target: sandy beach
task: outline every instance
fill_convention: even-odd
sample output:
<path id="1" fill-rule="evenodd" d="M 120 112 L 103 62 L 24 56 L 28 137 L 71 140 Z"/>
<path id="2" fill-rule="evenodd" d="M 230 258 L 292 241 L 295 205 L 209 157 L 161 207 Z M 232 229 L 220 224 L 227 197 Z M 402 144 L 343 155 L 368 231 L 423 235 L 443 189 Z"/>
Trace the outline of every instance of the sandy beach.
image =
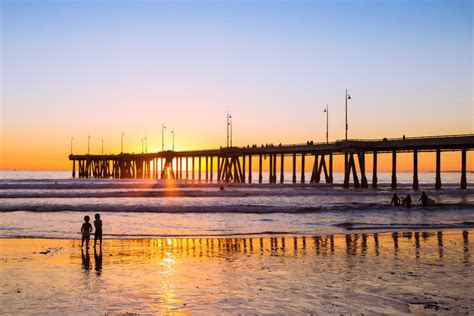
<path id="1" fill-rule="evenodd" d="M 1 313 L 6 314 L 76 314 L 131 313 L 146 314 L 175 312 L 187 314 L 252 313 L 331 313 L 402 314 L 412 312 L 426 314 L 440 313 L 457 314 L 470 314 L 474 309 L 472 251 L 473 230 L 458 231 L 426 231 L 314 236 L 261 236 L 241 238 L 198 238 L 119 240 L 105 240 L 102 251 L 81 250 L 79 240 L 52 239 L 0 239 Z"/>

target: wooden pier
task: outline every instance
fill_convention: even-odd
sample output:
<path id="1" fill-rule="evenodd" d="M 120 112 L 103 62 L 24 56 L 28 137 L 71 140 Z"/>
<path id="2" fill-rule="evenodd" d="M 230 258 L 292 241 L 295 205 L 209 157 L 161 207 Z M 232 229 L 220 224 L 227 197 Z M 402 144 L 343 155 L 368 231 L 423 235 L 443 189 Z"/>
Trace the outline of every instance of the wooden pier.
<path id="1" fill-rule="evenodd" d="M 460 188 L 467 189 L 467 151 L 474 150 L 474 135 L 454 135 L 396 139 L 337 141 L 333 143 L 311 143 L 300 145 L 272 145 L 222 148 L 218 149 L 187 151 L 164 151 L 155 153 L 103 155 L 70 155 L 69 159 L 73 162 L 72 177 L 76 178 L 76 166 L 78 178 L 126 178 L 149 179 L 173 179 L 203 182 L 250 183 L 256 181 L 263 184 L 263 160 L 268 160 L 269 183 L 284 183 L 284 165 L 285 157 L 292 157 L 292 183 L 297 183 L 297 159 L 301 165 L 299 183 L 305 183 L 305 162 L 308 156 L 314 157 L 311 175 L 309 182 L 314 183 L 324 182 L 333 184 L 333 155 L 344 155 L 344 187 L 368 188 L 369 184 L 366 173 L 366 154 L 373 154 L 373 162 L 371 188 L 377 188 L 377 154 L 382 153 L 392 153 L 392 169 L 391 188 L 397 188 L 397 153 L 413 153 L 413 189 L 418 189 L 418 152 L 436 152 L 436 169 L 435 188 L 440 189 L 442 185 L 441 178 L 441 153 L 447 151 L 459 151 L 461 155 L 461 171 Z M 258 170 L 258 179 L 252 179 L 252 172 Z M 252 166 L 252 160 L 258 157 L 258 166 Z M 279 180 L 277 170 L 277 160 L 280 161 Z M 214 170 L 217 170 L 217 179 L 213 180 Z"/>

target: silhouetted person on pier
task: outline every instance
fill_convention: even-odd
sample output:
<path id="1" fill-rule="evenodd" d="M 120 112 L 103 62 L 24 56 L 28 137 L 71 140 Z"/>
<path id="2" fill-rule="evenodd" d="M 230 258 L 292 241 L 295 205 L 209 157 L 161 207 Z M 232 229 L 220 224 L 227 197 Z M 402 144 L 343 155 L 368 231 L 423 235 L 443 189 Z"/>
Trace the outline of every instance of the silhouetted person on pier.
<path id="1" fill-rule="evenodd" d="M 391 205 L 394 206 L 399 206 L 400 204 L 400 198 L 396 195 L 398 194 L 394 193 L 392 198 L 391 201 Z"/>
<path id="2" fill-rule="evenodd" d="M 89 248 L 90 234 L 92 230 L 92 225 L 88 222 L 90 221 L 90 217 L 89 216 L 85 216 L 84 219 L 85 222 L 83 224 L 81 228 L 82 237 L 81 242 L 81 247 L 85 246 L 84 245 L 84 242 L 86 242 L 86 246 L 87 250 Z"/>
<path id="3" fill-rule="evenodd" d="M 411 207 L 412 201 L 410 194 L 407 194 L 406 198 L 404 199 L 402 205 L 408 208 L 410 208 Z"/>
<path id="4" fill-rule="evenodd" d="M 427 206 L 428 204 L 428 200 L 429 200 L 427 195 L 426 195 L 424 191 L 423 190 L 421 197 L 420 196 L 419 201 L 421 201 L 422 206 Z"/>
<path id="5" fill-rule="evenodd" d="M 95 228 L 94 239 L 94 247 L 95 249 L 96 245 L 97 240 L 100 240 L 100 248 L 102 248 L 102 221 L 100 218 L 100 214 L 96 213 L 98 214 L 95 214 L 95 219 L 94 224 Z"/>

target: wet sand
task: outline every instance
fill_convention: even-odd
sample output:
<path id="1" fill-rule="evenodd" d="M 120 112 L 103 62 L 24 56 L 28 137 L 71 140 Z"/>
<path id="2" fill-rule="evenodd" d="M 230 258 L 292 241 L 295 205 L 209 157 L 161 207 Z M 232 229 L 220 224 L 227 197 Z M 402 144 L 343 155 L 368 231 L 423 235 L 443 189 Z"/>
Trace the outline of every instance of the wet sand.
<path id="1" fill-rule="evenodd" d="M 124 240 L 105 240 L 102 252 L 92 249 L 81 251 L 79 240 L 49 239 L 0 239 L 0 255 L 1 313 L 9 314 L 152 313 L 180 312 L 186 314 L 253 313 L 352 313 L 379 314 L 432 313 L 466 314 L 474 312 L 474 271 L 472 263 L 473 230 L 459 231 L 427 231 L 316 236 L 265 236 L 238 238 L 195 238 Z"/>

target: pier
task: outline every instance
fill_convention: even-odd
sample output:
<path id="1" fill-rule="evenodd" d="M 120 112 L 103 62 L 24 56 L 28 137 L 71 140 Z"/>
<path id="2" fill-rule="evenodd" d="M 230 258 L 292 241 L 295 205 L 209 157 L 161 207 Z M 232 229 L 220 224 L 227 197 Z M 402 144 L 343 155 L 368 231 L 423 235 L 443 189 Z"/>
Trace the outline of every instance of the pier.
<path id="1" fill-rule="evenodd" d="M 333 184 L 333 156 L 344 155 L 344 180 L 342 184 L 345 188 L 353 187 L 362 189 L 370 187 L 366 172 L 366 155 L 370 153 L 373 157 L 371 188 L 377 188 L 377 155 L 384 153 L 391 153 L 392 167 L 391 188 L 397 189 L 397 153 L 413 153 L 413 189 L 418 189 L 418 152 L 436 152 L 436 168 L 435 189 L 442 189 L 441 170 L 442 152 L 456 151 L 461 153 L 461 168 L 460 188 L 467 189 L 467 151 L 474 150 L 474 135 L 452 135 L 409 138 L 360 140 L 353 139 L 328 143 L 312 143 L 292 145 L 267 145 L 239 147 L 225 147 L 218 149 L 183 151 L 166 151 L 137 154 L 123 153 L 112 155 L 70 155 L 69 158 L 72 162 L 72 176 L 82 178 L 99 178 L 172 179 L 203 182 L 263 183 L 264 159 L 268 166 L 269 183 L 284 183 L 284 158 L 290 158 L 292 162 L 292 183 L 318 183 L 323 182 Z M 312 169 L 310 179 L 305 179 L 305 161 L 312 161 Z M 258 179 L 252 179 L 253 171 L 258 171 Z M 217 170 L 217 178 L 214 179 L 214 170 Z M 300 171 L 299 180 L 297 173 L 298 166 Z M 279 161 L 279 170 L 277 170 L 277 161 Z"/>

